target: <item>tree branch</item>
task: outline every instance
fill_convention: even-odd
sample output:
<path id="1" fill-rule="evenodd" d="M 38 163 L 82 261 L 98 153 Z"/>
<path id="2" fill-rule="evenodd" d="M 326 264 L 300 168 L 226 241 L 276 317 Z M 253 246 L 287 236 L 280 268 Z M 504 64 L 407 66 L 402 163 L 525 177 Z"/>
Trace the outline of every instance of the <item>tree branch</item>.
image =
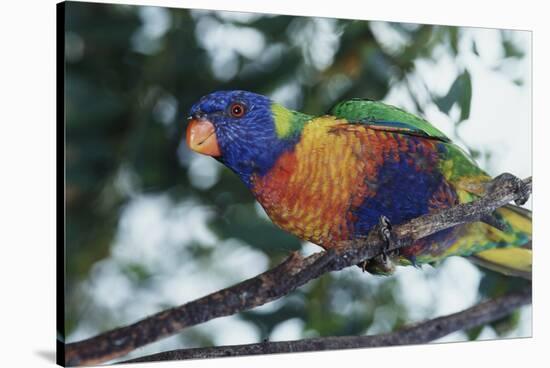
<path id="1" fill-rule="evenodd" d="M 304 258 L 297 253 L 292 253 L 284 262 L 272 269 L 240 283 L 177 307 L 172 308 L 143 319 L 131 325 L 114 329 L 82 341 L 66 344 L 65 365 L 89 365 L 101 363 L 122 356 L 135 349 L 179 332 L 186 328 L 220 317 L 230 315 L 262 305 L 279 298 L 287 294 L 311 280 L 325 273 L 342 269 L 375 257 L 381 253 L 386 244 L 376 228 L 365 237 L 351 241 L 342 242 L 338 250 L 323 251 Z M 394 226 L 392 232 L 395 238 L 386 250 L 389 251 L 410 245 L 415 241 L 439 231 L 461 224 L 476 221 L 511 201 L 522 198 L 531 192 L 531 177 L 522 181 L 510 175 L 501 175 L 493 181 L 487 194 L 478 200 L 419 217 L 400 225 Z"/>
<path id="2" fill-rule="evenodd" d="M 213 358 L 220 357 L 283 353 L 343 349 L 419 344 L 427 343 L 456 331 L 472 328 L 497 320 L 507 315 L 519 307 L 531 303 L 531 289 L 506 295 L 486 301 L 463 311 L 406 327 L 394 332 L 370 336 L 352 336 L 322 337 L 290 341 L 272 342 L 266 342 L 238 345 L 220 346 L 201 348 L 181 349 L 154 354 L 125 361 L 122 363 Z"/>

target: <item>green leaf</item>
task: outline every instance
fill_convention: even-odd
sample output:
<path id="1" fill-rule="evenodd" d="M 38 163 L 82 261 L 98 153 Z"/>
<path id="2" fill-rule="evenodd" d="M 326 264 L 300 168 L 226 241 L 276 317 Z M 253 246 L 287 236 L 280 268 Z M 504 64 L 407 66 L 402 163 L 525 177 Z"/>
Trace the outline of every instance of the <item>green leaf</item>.
<path id="1" fill-rule="evenodd" d="M 459 31 L 457 27 L 450 27 L 449 30 L 449 38 L 450 44 L 452 51 L 455 56 L 458 54 L 458 33 Z"/>
<path id="2" fill-rule="evenodd" d="M 490 324 L 491 326 L 499 336 L 504 335 L 513 331 L 518 327 L 520 319 L 520 310 L 515 310 L 515 311 L 504 317 L 495 321 Z"/>
<path id="3" fill-rule="evenodd" d="M 484 327 L 484 325 L 482 325 L 470 329 L 466 331 L 467 336 L 470 341 L 477 340 L 482 331 Z"/>
<path id="4" fill-rule="evenodd" d="M 523 58 L 524 56 L 524 52 L 519 49 L 511 40 L 505 39 L 502 42 L 503 50 L 504 48 L 504 53 L 506 58 Z"/>
<path id="5" fill-rule="evenodd" d="M 469 150 L 470 154 L 470 155 L 474 160 L 477 159 L 481 156 L 481 152 L 478 150 L 470 148 Z"/>
<path id="6" fill-rule="evenodd" d="M 472 41 L 472 52 L 477 56 L 479 56 L 479 51 L 478 53 L 477 45 L 475 41 Z"/>
<path id="7" fill-rule="evenodd" d="M 470 73 L 465 69 L 464 72 L 457 76 L 457 77 L 451 86 L 448 92 L 445 96 L 437 98 L 434 101 L 440 110 L 444 113 L 448 114 L 453 106 L 458 103 L 461 111 L 459 120 L 457 124 L 469 118 L 471 104 L 472 88 Z"/>
<path id="8" fill-rule="evenodd" d="M 524 85 L 524 81 L 522 79 L 518 78 L 519 79 L 514 79 L 512 82 L 517 86 L 522 86 Z"/>

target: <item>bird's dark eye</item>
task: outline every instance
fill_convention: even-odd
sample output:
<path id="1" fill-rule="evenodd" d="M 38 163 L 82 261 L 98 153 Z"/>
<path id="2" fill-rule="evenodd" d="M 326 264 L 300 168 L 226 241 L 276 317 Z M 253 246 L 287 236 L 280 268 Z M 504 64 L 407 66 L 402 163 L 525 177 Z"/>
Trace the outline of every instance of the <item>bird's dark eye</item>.
<path id="1" fill-rule="evenodd" d="M 233 117 L 238 118 L 242 117 L 244 115 L 245 111 L 245 107 L 243 104 L 239 103 L 233 103 L 230 107 L 230 112 Z"/>

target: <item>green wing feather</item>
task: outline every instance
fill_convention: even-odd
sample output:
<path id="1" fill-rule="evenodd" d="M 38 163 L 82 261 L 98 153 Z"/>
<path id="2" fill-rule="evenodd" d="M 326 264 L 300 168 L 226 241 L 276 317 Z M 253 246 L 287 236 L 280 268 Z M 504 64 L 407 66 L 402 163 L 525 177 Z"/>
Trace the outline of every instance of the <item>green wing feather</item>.
<path id="1" fill-rule="evenodd" d="M 426 137 L 436 139 L 445 142 L 450 142 L 449 138 L 427 121 L 413 114 L 407 112 L 397 107 L 379 102 L 366 99 L 351 99 L 339 103 L 330 110 L 329 114 L 339 118 L 345 119 L 351 122 L 365 124 L 374 129 L 396 132 L 406 134 Z"/>

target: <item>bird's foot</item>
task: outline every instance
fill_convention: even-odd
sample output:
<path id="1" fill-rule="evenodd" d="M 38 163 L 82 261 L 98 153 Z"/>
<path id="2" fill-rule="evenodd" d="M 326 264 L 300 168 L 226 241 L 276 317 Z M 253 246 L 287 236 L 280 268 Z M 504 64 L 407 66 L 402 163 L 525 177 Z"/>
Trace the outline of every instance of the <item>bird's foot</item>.
<path id="1" fill-rule="evenodd" d="M 381 254 L 371 259 L 365 260 L 357 265 L 365 272 L 376 275 L 390 275 L 394 273 L 395 269 L 395 265 L 391 258 Z"/>
<path id="2" fill-rule="evenodd" d="M 378 231 L 384 242 L 381 253 L 377 256 L 369 260 L 366 260 L 358 264 L 362 268 L 363 272 L 368 271 L 369 273 L 381 275 L 388 275 L 393 273 L 395 269 L 395 265 L 392 258 L 398 254 L 398 251 L 390 251 L 393 240 L 391 231 L 392 227 L 390 220 L 385 216 L 380 216 L 378 226 Z"/>
<path id="3" fill-rule="evenodd" d="M 500 184 L 506 182 L 512 182 L 514 186 L 515 191 L 518 195 L 518 198 L 514 201 L 516 205 L 520 206 L 526 203 L 530 196 L 531 186 L 525 183 L 524 181 L 510 173 L 503 173 L 492 180 L 489 186 L 489 192 L 496 188 Z"/>
<path id="4" fill-rule="evenodd" d="M 381 215 L 379 219 L 378 230 L 384 242 L 384 245 L 382 249 L 382 255 L 384 258 L 388 258 L 388 251 L 391 246 L 392 242 L 392 232 L 391 234 L 392 226 L 390 221 L 385 215 Z"/>

